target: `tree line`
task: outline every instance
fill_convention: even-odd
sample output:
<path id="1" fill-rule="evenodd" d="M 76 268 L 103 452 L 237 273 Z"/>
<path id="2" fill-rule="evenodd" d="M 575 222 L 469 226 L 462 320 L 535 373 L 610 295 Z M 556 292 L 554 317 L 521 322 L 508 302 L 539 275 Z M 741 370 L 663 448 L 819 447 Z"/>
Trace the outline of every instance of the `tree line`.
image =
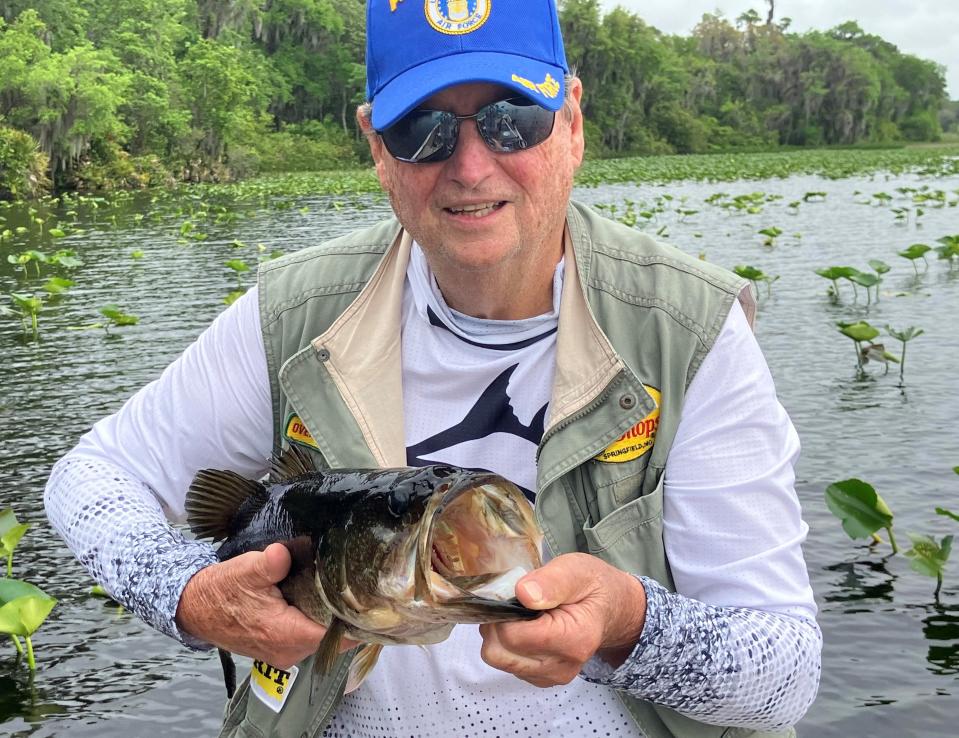
<path id="1" fill-rule="evenodd" d="M 264 171 L 337 168 L 362 162 L 367 153 L 352 116 L 365 93 L 365 3 L 361 0 L 57 0 L 1 0 L 0 5 L 0 196 L 28 196 L 50 188 L 105 188 L 230 179 Z M 720 15 L 706 14 L 689 37 L 665 35 L 622 7 L 603 14 L 597 0 L 566 0 L 559 5 L 568 59 L 585 83 L 584 109 L 589 156 L 695 152 L 786 145 L 808 146 L 938 140 L 944 123 L 955 128 L 958 119 L 945 96 L 944 70 L 935 63 L 907 54 L 850 21 L 825 32 L 789 33 L 789 19 L 773 20 L 772 4 L 765 20 L 751 9 L 732 21 Z"/>

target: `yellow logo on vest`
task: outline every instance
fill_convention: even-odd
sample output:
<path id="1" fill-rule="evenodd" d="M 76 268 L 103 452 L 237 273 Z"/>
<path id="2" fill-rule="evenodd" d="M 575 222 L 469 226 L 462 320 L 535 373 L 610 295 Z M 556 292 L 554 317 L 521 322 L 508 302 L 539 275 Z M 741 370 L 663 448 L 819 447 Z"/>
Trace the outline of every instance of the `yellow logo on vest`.
<path id="1" fill-rule="evenodd" d="M 391 12 L 395 12 L 399 3 L 402 0 L 389 0 Z"/>
<path id="2" fill-rule="evenodd" d="M 428 21 L 435 30 L 448 35 L 460 35 L 469 33 L 476 30 L 484 24 L 489 17 L 491 5 L 491 0 L 425 0 L 425 14 Z"/>
<path id="3" fill-rule="evenodd" d="M 511 80 L 527 88 L 534 92 L 537 92 L 548 98 L 552 99 L 556 98 L 560 90 L 560 85 L 548 72 L 543 82 L 539 83 L 535 83 L 516 74 L 512 74 Z"/>
<path id="4" fill-rule="evenodd" d="M 285 436 L 290 440 L 317 450 L 319 449 L 318 445 L 309 431 L 298 416 L 292 413 L 287 420 L 285 430 Z"/>
<path id="5" fill-rule="evenodd" d="M 650 451 L 653 446 L 660 419 L 660 405 L 661 393 L 656 389 L 644 384 L 645 388 L 655 402 L 655 408 L 647 415 L 604 450 L 601 454 L 594 458 L 603 462 L 619 463 L 633 460 L 640 457 Z"/>
<path id="6" fill-rule="evenodd" d="M 289 671 L 279 669 L 259 660 L 254 660 L 250 680 L 250 689 L 265 705 L 275 712 L 279 713 L 285 702 L 298 673 L 298 667 L 292 666 Z"/>

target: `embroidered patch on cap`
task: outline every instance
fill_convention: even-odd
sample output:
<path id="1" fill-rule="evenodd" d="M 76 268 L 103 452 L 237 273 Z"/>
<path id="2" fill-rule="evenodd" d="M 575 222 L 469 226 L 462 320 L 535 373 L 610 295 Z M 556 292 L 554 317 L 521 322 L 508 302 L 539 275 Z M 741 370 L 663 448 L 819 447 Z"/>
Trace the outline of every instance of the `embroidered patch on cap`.
<path id="1" fill-rule="evenodd" d="M 285 430 L 285 435 L 289 440 L 314 449 L 319 450 L 318 445 L 307 428 L 296 414 L 291 414 L 286 421 Z"/>
<path id="2" fill-rule="evenodd" d="M 559 83 L 548 72 L 543 82 L 539 83 L 535 83 L 514 73 L 511 76 L 512 81 L 520 84 L 532 91 L 537 92 L 548 98 L 553 99 L 558 95 L 560 88 Z"/>
<path id="3" fill-rule="evenodd" d="M 660 402 L 661 394 L 658 389 L 643 385 L 654 401 L 655 406 L 652 411 L 594 458 L 602 462 L 619 463 L 636 459 L 650 451 L 653 446 L 660 418 Z"/>
<path id="4" fill-rule="evenodd" d="M 434 29 L 442 33 L 452 35 L 459 35 L 469 33 L 481 27 L 489 17 L 491 4 L 491 0 L 425 0 L 425 12 L 427 20 Z"/>
<path id="5" fill-rule="evenodd" d="M 295 665 L 288 670 L 282 670 L 258 660 L 254 660 L 250 680 L 250 689 L 257 697 L 273 711 L 279 713 L 285 702 L 298 673 L 298 669 Z"/>

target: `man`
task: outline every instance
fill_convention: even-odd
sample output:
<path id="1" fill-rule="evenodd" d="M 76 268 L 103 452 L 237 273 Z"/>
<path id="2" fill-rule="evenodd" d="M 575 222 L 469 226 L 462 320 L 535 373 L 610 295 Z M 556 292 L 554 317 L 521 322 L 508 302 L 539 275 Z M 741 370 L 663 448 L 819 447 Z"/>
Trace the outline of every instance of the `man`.
<path id="1" fill-rule="evenodd" d="M 229 309 L 156 381 L 95 427 L 53 471 L 46 495 L 49 516 L 85 565 L 118 599 L 156 627 L 195 648 L 211 644 L 256 658 L 253 675 L 228 708 L 223 735 L 585 735 L 706 736 L 787 734 L 816 695 L 821 639 L 800 546 L 806 535 L 792 483 L 798 442 L 749 327 L 753 304 L 743 281 L 569 202 L 573 176 L 583 157 L 582 84 L 568 73 L 553 0 L 371 1 L 368 8 L 368 98 L 357 114 L 397 219 L 276 261 L 262 268 L 257 287 Z M 285 603 L 276 587 L 291 564 L 282 544 L 217 564 L 209 545 L 182 540 L 162 516 L 182 517 L 185 490 L 200 467 L 229 468 L 251 478 L 266 471 L 266 457 L 295 442 L 332 467 L 446 463 L 489 468 L 515 480 L 533 500 L 553 558 L 515 587 L 522 604 L 544 612 L 536 621 L 457 627 L 448 641 L 429 648 L 389 646 L 363 686 L 342 697 L 349 652 L 313 693 L 306 675 L 325 629 Z"/>

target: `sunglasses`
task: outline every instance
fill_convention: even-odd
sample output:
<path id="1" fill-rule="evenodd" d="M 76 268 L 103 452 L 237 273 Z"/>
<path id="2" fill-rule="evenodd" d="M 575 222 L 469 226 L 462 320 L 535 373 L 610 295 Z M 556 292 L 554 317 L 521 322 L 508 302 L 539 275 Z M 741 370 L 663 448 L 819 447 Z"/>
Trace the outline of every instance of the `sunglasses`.
<path id="1" fill-rule="evenodd" d="M 395 159 L 410 163 L 427 163 L 444 161 L 452 156 L 458 140 L 460 121 L 475 119 L 479 134 L 491 151 L 508 153 L 528 149 L 541 143 L 549 137 L 553 128 L 555 114 L 522 97 L 515 97 L 485 105 L 471 115 L 457 115 L 451 112 L 421 109 L 414 110 L 380 133 L 387 150 Z"/>

